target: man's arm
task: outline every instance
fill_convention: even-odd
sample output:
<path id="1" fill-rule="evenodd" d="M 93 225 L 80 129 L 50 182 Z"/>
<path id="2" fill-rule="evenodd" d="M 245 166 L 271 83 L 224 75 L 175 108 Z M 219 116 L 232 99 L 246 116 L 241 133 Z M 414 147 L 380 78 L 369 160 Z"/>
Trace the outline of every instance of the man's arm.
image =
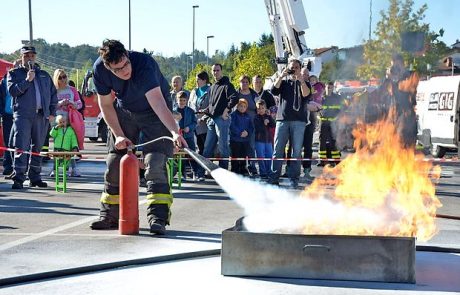
<path id="1" fill-rule="evenodd" d="M 166 102 L 161 92 L 160 87 L 155 87 L 147 92 L 145 95 L 150 105 L 159 118 L 165 126 L 171 133 L 174 140 L 180 145 L 178 146 L 183 146 L 188 147 L 188 146 L 183 137 L 180 136 L 178 128 L 171 111 L 167 108 Z"/>

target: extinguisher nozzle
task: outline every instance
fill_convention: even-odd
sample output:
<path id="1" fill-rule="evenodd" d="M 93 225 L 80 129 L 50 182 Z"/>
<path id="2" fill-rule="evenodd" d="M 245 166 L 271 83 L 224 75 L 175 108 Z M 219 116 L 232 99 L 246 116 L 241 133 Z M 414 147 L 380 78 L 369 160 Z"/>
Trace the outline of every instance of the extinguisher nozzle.
<path id="1" fill-rule="evenodd" d="M 204 157 L 193 151 L 188 148 L 184 148 L 184 151 L 188 153 L 192 159 L 193 159 L 201 166 L 206 170 L 209 172 L 211 172 L 214 170 L 219 168 L 219 166 L 218 166 L 209 160 Z"/>

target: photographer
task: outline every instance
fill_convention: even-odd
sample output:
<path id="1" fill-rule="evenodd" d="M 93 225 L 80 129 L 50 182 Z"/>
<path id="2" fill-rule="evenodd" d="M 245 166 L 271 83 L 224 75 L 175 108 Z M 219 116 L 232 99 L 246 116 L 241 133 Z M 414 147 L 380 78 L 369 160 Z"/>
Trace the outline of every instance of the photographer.
<path id="1" fill-rule="evenodd" d="M 286 145 L 289 140 L 292 147 L 292 152 L 291 157 L 296 158 L 300 158 L 307 115 L 306 106 L 311 90 L 310 84 L 301 77 L 301 61 L 294 59 L 289 61 L 288 66 L 276 80 L 271 90 L 272 95 L 278 95 L 280 99 L 276 120 L 275 142 L 272 167 L 268 182 L 274 185 L 279 185 L 279 178 L 281 173 L 282 163 L 278 158 L 283 158 Z M 295 161 L 290 165 L 289 174 L 292 188 L 297 188 L 300 175 L 300 161 Z"/>

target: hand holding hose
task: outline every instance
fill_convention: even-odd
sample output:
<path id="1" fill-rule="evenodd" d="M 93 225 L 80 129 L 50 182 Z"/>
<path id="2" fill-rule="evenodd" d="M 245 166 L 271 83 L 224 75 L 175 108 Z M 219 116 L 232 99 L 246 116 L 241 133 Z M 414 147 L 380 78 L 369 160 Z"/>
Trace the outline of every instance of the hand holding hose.
<path id="1" fill-rule="evenodd" d="M 123 136 L 117 136 L 115 140 L 115 148 L 118 150 L 122 150 L 127 148 L 133 146 L 133 143 L 127 138 Z"/>
<path id="2" fill-rule="evenodd" d="M 172 130 L 172 135 L 175 146 L 180 148 L 181 147 L 188 147 L 188 145 L 187 143 L 181 134 L 177 133 L 173 131 Z"/>

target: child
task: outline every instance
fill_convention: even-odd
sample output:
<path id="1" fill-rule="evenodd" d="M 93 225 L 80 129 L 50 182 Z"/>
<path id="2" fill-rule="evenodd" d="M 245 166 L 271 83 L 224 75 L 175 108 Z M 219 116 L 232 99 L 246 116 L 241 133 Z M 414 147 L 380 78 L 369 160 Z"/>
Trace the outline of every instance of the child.
<path id="1" fill-rule="evenodd" d="M 256 107 L 257 113 L 254 119 L 255 135 L 255 144 L 256 154 L 258 158 L 272 158 L 273 154 L 273 149 L 271 131 L 270 129 L 275 127 L 275 121 L 271 116 L 267 114 L 266 108 L 266 104 L 264 100 L 260 100 L 256 102 Z M 262 179 L 267 179 L 271 168 L 271 160 L 259 160 L 259 174 Z"/>
<path id="2" fill-rule="evenodd" d="M 250 136 L 254 131 L 254 126 L 250 116 L 246 113 L 248 105 L 247 101 L 241 98 L 238 102 L 236 111 L 231 114 L 230 133 L 230 139 L 231 157 L 250 157 Z M 231 160 L 231 171 L 238 174 L 249 175 L 249 172 L 247 168 L 244 160 Z"/>
<path id="3" fill-rule="evenodd" d="M 194 135 L 197 123 L 197 119 L 195 113 L 192 108 L 187 106 L 188 102 L 188 96 L 187 92 L 183 91 L 179 91 L 176 95 L 177 106 L 174 108 L 174 112 L 179 115 L 174 116 L 178 118 L 179 130 L 182 135 L 187 143 L 189 148 L 193 151 L 197 150 L 196 149 Z M 185 166 L 191 167 L 195 175 L 197 169 L 195 161 L 185 161 L 181 172 L 185 181 L 186 177 Z"/>
<path id="4" fill-rule="evenodd" d="M 67 117 L 59 114 L 56 118 L 56 126 L 52 128 L 50 132 L 50 136 L 54 138 L 54 151 L 78 151 L 78 143 L 76 134 L 72 127 L 68 124 Z M 70 176 L 77 177 L 81 176 L 76 167 L 76 163 L 75 159 L 71 159 L 71 169 Z M 54 172 L 53 170 L 49 176 L 54 176 Z"/>

